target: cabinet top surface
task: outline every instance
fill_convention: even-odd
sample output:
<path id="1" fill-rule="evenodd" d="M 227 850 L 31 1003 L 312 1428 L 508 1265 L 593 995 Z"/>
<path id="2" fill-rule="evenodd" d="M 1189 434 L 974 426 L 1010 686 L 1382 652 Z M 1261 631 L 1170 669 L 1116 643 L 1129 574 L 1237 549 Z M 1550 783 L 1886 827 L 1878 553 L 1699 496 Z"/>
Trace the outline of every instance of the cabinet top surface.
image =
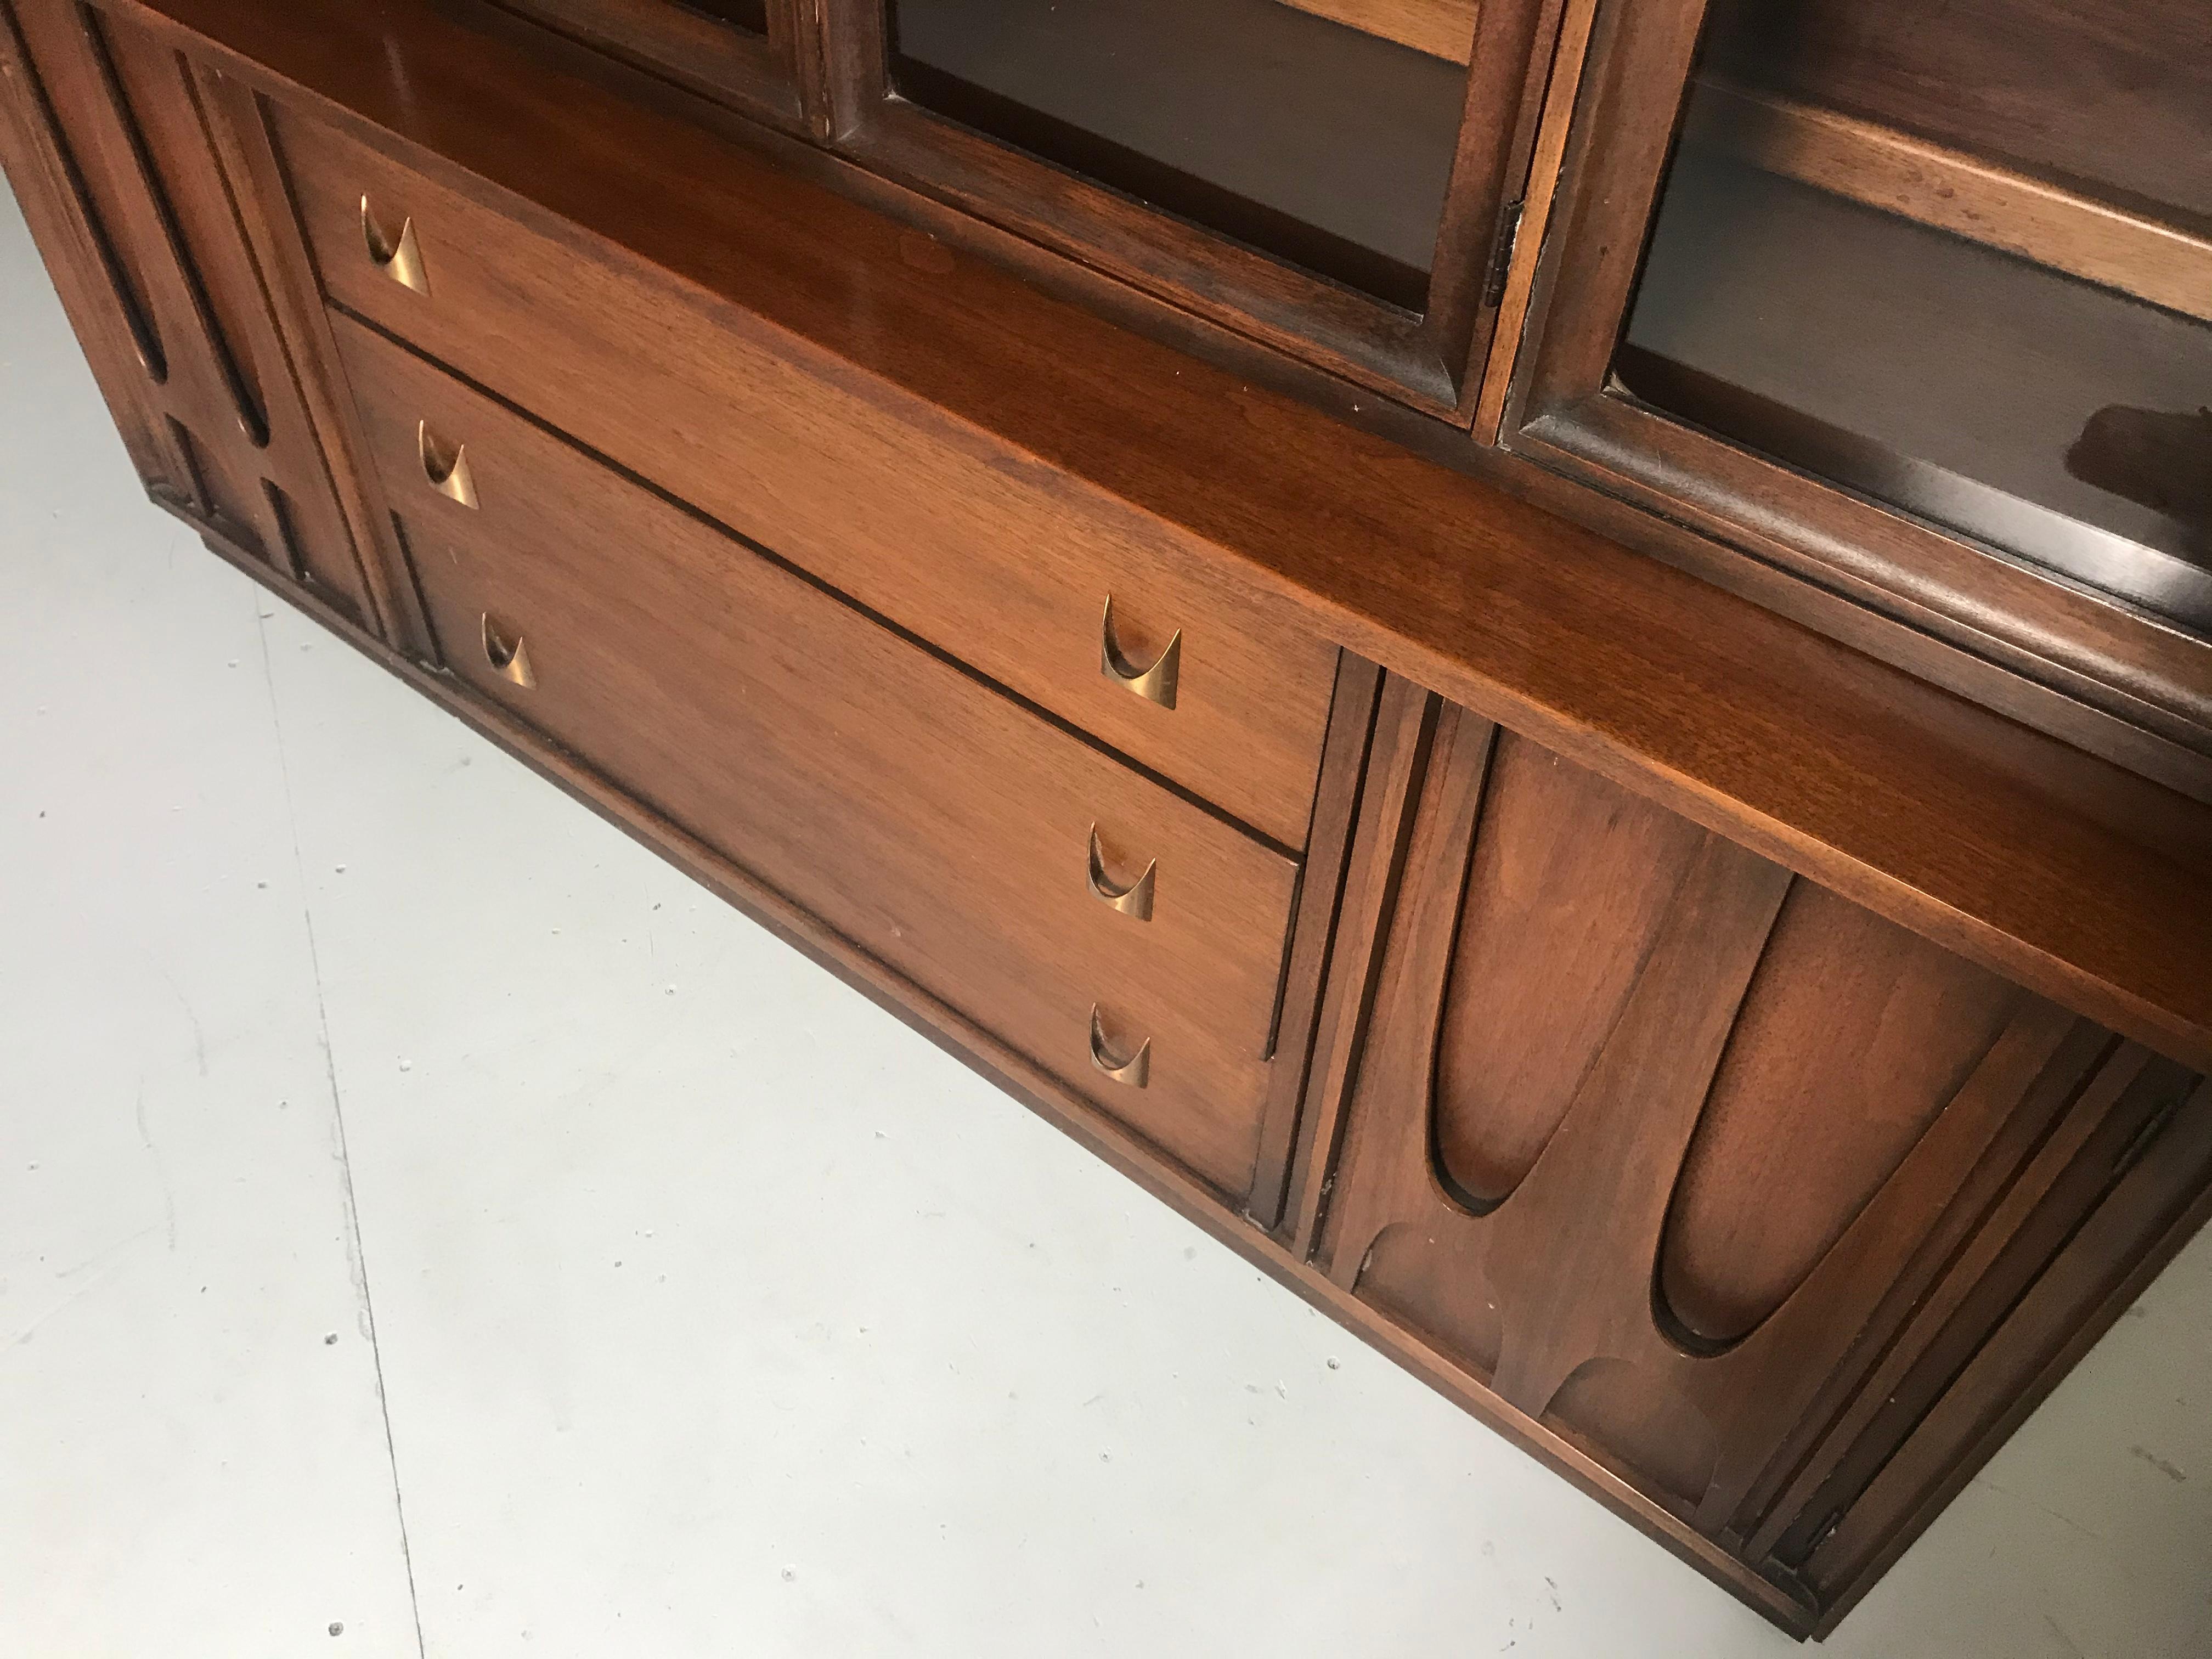
<path id="1" fill-rule="evenodd" d="M 436 0 L 118 0 L 213 43 L 227 67 L 274 95 L 389 149 L 392 135 L 425 152 L 409 158 L 595 258 L 644 266 L 664 304 L 705 308 L 732 327 L 766 331 L 828 373 L 859 373 L 893 418 L 950 418 L 1015 465 L 1041 463 L 1084 479 L 1205 543 L 1227 575 L 1295 599 L 1316 632 L 1545 742 L 1874 908 L 2191 1061 L 2212 1060 L 2212 809 L 2012 721 L 1547 512 L 1506 489 L 1102 319 L 854 198 L 901 204 L 836 158 L 771 136 L 721 132 L 563 70 Z"/>

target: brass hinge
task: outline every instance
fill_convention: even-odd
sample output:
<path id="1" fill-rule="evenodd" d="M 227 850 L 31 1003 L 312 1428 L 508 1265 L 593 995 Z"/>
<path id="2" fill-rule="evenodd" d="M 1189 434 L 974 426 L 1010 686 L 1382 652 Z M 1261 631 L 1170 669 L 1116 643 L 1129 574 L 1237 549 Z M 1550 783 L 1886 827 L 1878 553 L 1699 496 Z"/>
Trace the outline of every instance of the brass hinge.
<path id="1" fill-rule="evenodd" d="M 2170 1098 L 2142 1121 L 2116 1156 L 2112 1171 L 2114 1178 L 2127 1173 L 2143 1158 L 2179 1114 L 2186 1097 L 2186 1089 L 2175 1089 Z"/>
<path id="2" fill-rule="evenodd" d="M 1482 302 L 1484 309 L 1495 309 L 1503 300 L 1522 220 L 1525 200 L 1516 199 L 1503 210 L 1492 254 Z"/>

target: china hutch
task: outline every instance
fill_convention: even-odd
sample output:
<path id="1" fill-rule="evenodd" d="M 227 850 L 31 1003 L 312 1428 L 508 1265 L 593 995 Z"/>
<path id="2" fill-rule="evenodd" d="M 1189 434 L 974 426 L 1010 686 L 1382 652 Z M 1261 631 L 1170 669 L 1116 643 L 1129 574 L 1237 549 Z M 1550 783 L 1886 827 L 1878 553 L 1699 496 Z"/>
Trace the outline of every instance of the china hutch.
<path id="1" fill-rule="evenodd" d="M 145 487 L 222 556 L 969 1061 L 1145 1186 L 1793 1632 L 1830 1630 L 2212 1210 L 2212 8 L 1996 0 L 0 0 L 0 154 Z"/>

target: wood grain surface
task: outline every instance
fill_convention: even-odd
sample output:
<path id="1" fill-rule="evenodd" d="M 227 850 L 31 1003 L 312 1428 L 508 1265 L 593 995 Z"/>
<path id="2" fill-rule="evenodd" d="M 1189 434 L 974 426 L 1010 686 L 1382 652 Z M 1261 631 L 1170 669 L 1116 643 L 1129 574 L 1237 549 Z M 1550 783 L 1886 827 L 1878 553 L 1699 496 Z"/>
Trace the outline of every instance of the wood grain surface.
<path id="1" fill-rule="evenodd" d="M 647 494 L 356 323 L 336 327 L 374 458 L 401 523 L 448 669 L 897 970 L 1024 1049 L 1240 1204 L 1253 1178 L 1269 1071 L 1273 1021 L 1297 865 L 1064 733 L 791 573 Z M 478 505 L 465 507 L 437 491 L 424 474 L 417 434 L 424 421 L 450 445 L 465 446 Z M 1117 912 L 1091 890 L 1086 857 L 1094 825 L 1110 880 L 1126 885 L 1156 861 L 1156 906 L 1149 921 Z M 1151 1042 L 1149 1082 L 1135 1088 L 1097 1076 L 1088 1044 L 1094 1005 L 1117 1057 Z M 537 683 L 526 689 L 501 675 L 483 644 L 487 618 L 502 647 L 524 645 Z"/>

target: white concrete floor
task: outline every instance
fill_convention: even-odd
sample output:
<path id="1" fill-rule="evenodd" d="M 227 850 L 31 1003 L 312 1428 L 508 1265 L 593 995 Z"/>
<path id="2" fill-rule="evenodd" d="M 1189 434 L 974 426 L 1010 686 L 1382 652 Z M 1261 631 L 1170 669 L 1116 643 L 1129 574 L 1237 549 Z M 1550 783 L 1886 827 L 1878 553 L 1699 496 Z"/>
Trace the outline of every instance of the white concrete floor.
<path id="1" fill-rule="evenodd" d="M 1772 1629 L 954 1063 L 222 565 L 142 497 L 12 206 L 0 199 L 0 1654 L 15 1659 L 386 1656 L 1348 1656 L 1515 1652 L 1524 1659 L 1751 1659 L 1793 1650 Z M 2212 1237 L 2185 1253 L 1828 1645 L 1838 1656 L 2203 1659 L 2212 1640 Z"/>

